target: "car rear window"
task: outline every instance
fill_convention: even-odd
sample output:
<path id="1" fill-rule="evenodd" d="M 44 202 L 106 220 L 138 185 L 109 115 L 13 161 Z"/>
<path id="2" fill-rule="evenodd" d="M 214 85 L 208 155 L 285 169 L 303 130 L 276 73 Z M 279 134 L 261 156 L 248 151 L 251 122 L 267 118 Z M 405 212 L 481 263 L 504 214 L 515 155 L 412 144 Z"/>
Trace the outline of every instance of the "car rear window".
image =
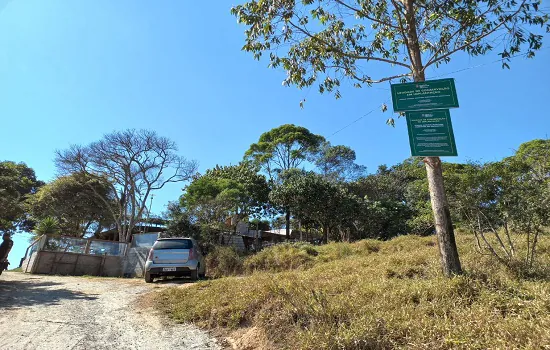
<path id="1" fill-rule="evenodd" d="M 153 247 L 154 250 L 167 249 L 189 249 L 193 247 L 192 241 L 187 239 L 183 239 L 179 240 L 164 240 L 156 241 Z"/>

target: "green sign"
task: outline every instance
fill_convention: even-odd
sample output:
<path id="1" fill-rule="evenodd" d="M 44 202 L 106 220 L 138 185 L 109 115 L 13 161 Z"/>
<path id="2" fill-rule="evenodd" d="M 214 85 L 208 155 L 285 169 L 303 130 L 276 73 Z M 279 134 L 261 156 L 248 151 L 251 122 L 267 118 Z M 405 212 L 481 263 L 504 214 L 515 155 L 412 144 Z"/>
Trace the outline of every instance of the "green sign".
<path id="1" fill-rule="evenodd" d="M 418 82 L 399 84 L 392 84 L 391 89 L 394 112 L 400 112 L 424 110 L 442 109 L 455 108 L 459 107 L 454 79 L 451 78 L 447 79 L 433 80 L 422 82 Z"/>
<path id="2" fill-rule="evenodd" d="M 424 157 L 427 156 L 457 156 L 457 151 L 451 122 L 449 110 L 427 110 L 429 111 L 407 112 L 406 115 L 412 156 Z"/>

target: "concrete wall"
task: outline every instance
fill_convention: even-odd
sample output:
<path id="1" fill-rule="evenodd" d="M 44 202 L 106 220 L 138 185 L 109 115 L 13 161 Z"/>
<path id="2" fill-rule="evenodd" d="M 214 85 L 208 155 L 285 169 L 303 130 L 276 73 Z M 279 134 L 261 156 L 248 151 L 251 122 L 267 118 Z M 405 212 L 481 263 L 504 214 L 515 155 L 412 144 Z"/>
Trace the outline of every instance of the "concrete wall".
<path id="1" fill-rule="evenodd" d="M 33 273 L 44 274 L 75 275 L 73 276 L 85 275 L 115 277 L 122 276 L 123 258 L 118 256 L 99 256 L 62 252 L 56 252 L 41 251 L 32 254 L 27 264 L 27 268 L 24 271 Z"/>
<path id="2" fill-rule="evenodd" d="M 124 270 L 124 276 L 131 277 L 144 277 L 144 267 L 150 248 L 151 247 L 133 247 L 128 250 L 127 255 L 125 259 Z"/>
<path id="3" fill-rule="evenodd" d="M 38 256 L 38 252 L 34 251 L 36 252 L 31 253 L 31 255 L 24 260 L 22 265 L 21 267 L 23 272 L 32 272 L 32 267 L 33 267 L 37 257 Z"/>

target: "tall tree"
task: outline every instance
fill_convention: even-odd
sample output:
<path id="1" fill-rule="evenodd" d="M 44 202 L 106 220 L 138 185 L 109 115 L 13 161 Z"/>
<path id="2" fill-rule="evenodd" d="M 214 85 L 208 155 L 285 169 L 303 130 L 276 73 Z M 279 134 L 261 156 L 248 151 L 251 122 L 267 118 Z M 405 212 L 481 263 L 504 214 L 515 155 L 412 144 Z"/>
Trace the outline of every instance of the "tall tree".
<path id="1" fill-rule="evenodd" d="M 285 124 L 264 133 L 260 137 L 258 142 L 251 145 L 245 154 L 245 159 L 249 160 L 263 169 L 268 175 L 271 182 L 276 181 L 282 172 L 299 167 L 305 161 L 312 157 L 317 153 L 322 142 L 325 141 L 324 137 L 312 133 L 306 128 L 290 124 Z M 285 207 L 286 229 L 287 240 L 290 236 L 290 219 L 291 215 L 290 208 Z"/>
<path id="2" fill-rule="evenodd" d="M 270 67 L 281 67 L 287 71 L 286 85 L 294 84 L 301 88 L 310 86 L 319 81 L 318 87 L 321 93 L 328 91 L 340 97 L 339 85 L 344 78 L 353 81 L 356 87 L 400 79 L 412 79 L 419 82 L 424 81 L 426 68 L 449 62 L 454 53 L 463 52 L 473 56 L 483 55 L 497 47 L 504 48 L 500 54 L 504 67 L 508 67 L 510 57 L 525 49 L 527 57 L 533 57 L 542 44 L 542 36 L 538 27 L 546 27 L 546 32 L 550 31 L 549 16 L 541 10 L 540 0 L 509 1 L 505 0 L 456 1 L 440 0 L 433 1 L 417 0 L 336 0 L 268 1 L 260 0 L 233 7 L 231 11 L 247 28 L 244 49 L 259 59 L 264 52 L 269 52 Z M 456 246 L 451 218 L 444 187 L 440 157 L 425 157 L 425 162 L 443 272 L 447 276 L 461 274 L 462 270 Z M 383 63 L 395 67 L 395 75 L 374 78 L 372 72 Z"/>
<path id="3" fill-rule="evenodd" d="M 142 218 L 147 205 L 147 200 L 152 192 L 160 189 L 168 183 L 188 180 L 196 171 L 197 167 L 196 162 L 187 160 L 181 156 L 177 155 L 177 147 L 174 142 L 164 137 L 158 136 L 154 131 L 130 129 L 107 134 L 100 140 L 86 146 L 74 145 L 66 150 L 56 152 L 56 165 L 63 174 L 81 173 L 108 183 L 111 187 L 117 204 L 115 208 L 111 208 L 111 199 L 96 190 L 94 186 L 88 186 L 110 211 L 117 228 L 120 242 L 130 242 L 133 228 Z"/>
<path id="4" fill-rule="evenodd" d="M 356 157 L 356 152 L 347 146 L 339 145 L 333 146 L 327 140 L 321 144 L 318 154 L 315 158 L 314 162 L 319 172 L 324 176 L 332 181 L 347 180 L 355 180 L 365 174 L 366 168 L 355 163 Z"/>
<path id="5" fill-rule="evenodd" d="M 39 187 L 45 184 L 41 181 L 37 180 L 34 170 L 23 163 L 17 163 L 10 161 L 0 162 L 0 232 L 13 232 L 19 230 L 31 230 L 33 223 L 28 214 L 25 207 L 25 203 L 31 195 L 37 191 Z"/>
<path id="6" fill-rule="evenodd" d="M 66 176 L 62 176 L 43 186 L 28 201 L 28 208 L 33 217 L 39 221 L 49 217 L 56 219 L 59 232 L 63 235 L 81 237 L 87 234 L 98 235 L 104 228 L 110 228 L 113 224 L 113 219 L 109 209 L 117 208 L 111 185 L 102 178 L 92 178 L 84 174 L 76 173 Z M 99 198 L 96 193 L 109 200 L 109 206 L 105 205 L 104 201 Z"/>

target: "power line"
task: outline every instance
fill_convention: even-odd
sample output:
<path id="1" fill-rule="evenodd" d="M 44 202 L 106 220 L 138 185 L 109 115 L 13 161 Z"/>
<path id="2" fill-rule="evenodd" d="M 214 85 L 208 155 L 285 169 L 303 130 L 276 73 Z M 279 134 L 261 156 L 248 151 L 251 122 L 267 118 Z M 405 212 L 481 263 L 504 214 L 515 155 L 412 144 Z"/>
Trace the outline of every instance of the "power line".
<path id="1" fill-rule="evenodd" d="M 430 79 L 433 79 L 438 78 L 457 73 L 465 71 L 490 65 L 496 63 L 503 62 L 503 59 L 499 59 L 493 61 L 477 65 L 472 66 L 454 71 L 452 72 L 446 73 L 439 75 L 430 77 Z M 510 57 L 505 60 L 521 57 L 525 57 L 529 54 L 527 53 L 521 53 L 523 54 L 518 54 Z M 550 47 L 546 47 L 538 50 L 539 51 L 550 49 Z"/>

